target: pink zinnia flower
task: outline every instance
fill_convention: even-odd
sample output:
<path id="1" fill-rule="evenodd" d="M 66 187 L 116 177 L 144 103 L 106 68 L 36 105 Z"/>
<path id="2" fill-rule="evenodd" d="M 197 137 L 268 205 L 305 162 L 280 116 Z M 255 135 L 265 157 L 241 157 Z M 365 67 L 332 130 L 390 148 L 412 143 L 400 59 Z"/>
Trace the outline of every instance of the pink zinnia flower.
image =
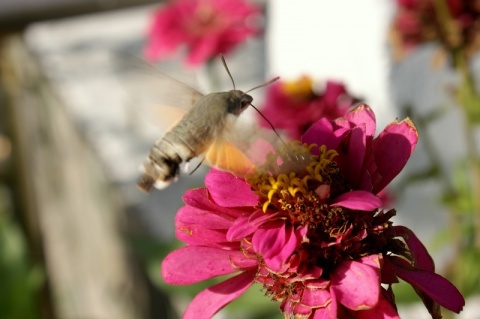
<path id="1" fill-rule="evenodd" d="M 181 45 L 185 45 L 188 51 L 187 64 L 193 66 L 198 65 L 215 56 L 229 52 L 237 45 L 243 42 L 258 31 L 252 20 L 261 12 L 259 8 L 242 0 L 175 0 L 167 3 L 156 12 L 150 26 L 147 45 L 145 49 L 145 56 L 151 60 L 162 59 L 174 53 Z"/>
<path id="2" fill-rule="evenodd" d="M 304 76 L 297 80 L 290 82 L 277 81 L 268 87 L 266 94 L 265 102 L 262 108 L 262 112 L 269 120 L 275 128 L 284 130 L 287 135 L 292 139 L 298 140 L 312 124 L 321 118 L 326 118 L 332 120 L 346 114 L 351 106 L 359 100 L 350 95 L 342 83 L 333 81 L 327 81 L 323 92 L 315 92 L 313 86 L 313 81 L 310 77 Z M 261 117 L 260 122 L 262 126 L 269 127 L 265 120 Z"/>
<path id="3" fill-rule="evenodd" d="M 439 305 L 458 313 L 464 305 L 464 299 L 452 284 L 434 272 L 433 261 L 413 232 L 403 226 L 393 226 L 390 220 L 396 210 L 385 211 L 380 208 L 381 202 L 377 195 L 401 170 L 413 151 L 418 139 L 417 131 L 409 119 L 391 123 L 375 138 L 375 116 L 368 106 L 362 105 L 335 121 L 319 120 L 305 134 L 301 143 L 287 144 L 266 156 L 266 160 L 244 179 L 214 169 L 205 177 L 206 188 L 191 190 L 184 195 L 186 205 L 179 210 L 176 220 L 177 237 L 188 245 L 169 254 L 162 263 L 162 274 L 166 282 L 172 284 L 190 284 L 213 277 L 230 274 L 236 275 L 203 291 L 195 297 L 186 310 L 183 318 L 209 318 L 255 283 L 262 285 L 266 295 L 279 303 L 286 318 L 341 318 L 398 318 L 391 285 L 401 278 L 413 286 L 435 319 L 440 318 Z"/>

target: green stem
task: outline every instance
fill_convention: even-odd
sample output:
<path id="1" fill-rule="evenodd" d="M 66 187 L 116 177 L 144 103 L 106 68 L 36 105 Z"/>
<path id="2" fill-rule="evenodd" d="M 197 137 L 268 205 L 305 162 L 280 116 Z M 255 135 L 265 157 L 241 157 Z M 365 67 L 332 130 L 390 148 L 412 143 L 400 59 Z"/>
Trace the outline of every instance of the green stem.
<path id="1" fill-rule="evenodd" d="M 480 249 L 480 166 L 479 168 L 480 159 L 475 138 L 475 133 L 474 131 L 477 120 L 475 114 L 477 108 L 480 108 L 480 105 L 475 105 L 479 98 L 473 87 L 473 81 L 469 72 L 466 56 L 461 50 L 455 56 L 456 64 L 462 79 L 462 87 L 458 99 L 460 104 L 464 111 L 463 113 L 465 117 L 465 128 L 464 133 L 467 146 L 467 158 L 471 180 L 471 197 L 473 205 L 473 220 L 475 227 L 473 244 L 476 249 Z"/>

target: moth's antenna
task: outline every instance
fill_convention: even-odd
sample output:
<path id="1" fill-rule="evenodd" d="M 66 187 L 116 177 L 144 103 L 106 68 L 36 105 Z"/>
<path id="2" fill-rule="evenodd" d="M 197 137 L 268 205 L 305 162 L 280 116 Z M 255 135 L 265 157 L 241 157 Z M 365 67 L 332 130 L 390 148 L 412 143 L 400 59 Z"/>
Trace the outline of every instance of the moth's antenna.
<path id="1" fill-rule="evenodd" d="M 250 102 L 250 104 L 259 114 L 269 125 L 273 131 L 282 143 L 286 145 L 285 141 L 284 141 L 276 130 L 271 122 L 265 117 L 261 111 L 252 104 Z"/>
<path id="2" fill-rule="evenodd" d="M 278 133 L 272 124 L 260 111 L 260 110 L 250 103 L 250 104 L 260 115 L 269 125 L 274 132 L 282 143 L 286 144 L 279 134 Z M 265 83 L 259 85 L 243 93 L 245 94 L 256 89 L 263 87 L 272 83 L 280 79 L 280 77 L 276 77 L 271 80 Z M 235 83 L 233 78 L 226 63 L 225 59 L 223 55 L 221 55 L 221 59 L 224 66 L 230 78 L 233 85 L 234 89 L 236 89 Z"/>
<path id="3" fill-rule="evenodd" d="M 233 78 L 226 63 L 225 59 L 223 55 L 221 55 L 221 59 L 224 66 L 230 78 L 233 85 L 233 88 L 236 89 L 235 83 Z"/>
<path id="4" fill-rule="evenodd" d="M 265 117 L 261 111 L 252 104 L 250 102 L 250 104 L 258 113 L 269 125 L 275 134 L 276 134 L 280 141 L 284 144 L 286 144 L 279 134 L 278 133 L 271 122 Z M 254 87 L 243 93 L 245 94 L 256 89 L 266 86 L 280 79 L 281 78 L 277 76 L 269 81 Z"/>
<path id="5" fill-rule="evenodd" d="M 280 79 L 280 77 L 278 76 L 274 78 L 269 81 L 254 87 L 249 90 L 243 93 L 245 93 L 245 94 L 259 88 L 269 85 L 274 82 Z"/>

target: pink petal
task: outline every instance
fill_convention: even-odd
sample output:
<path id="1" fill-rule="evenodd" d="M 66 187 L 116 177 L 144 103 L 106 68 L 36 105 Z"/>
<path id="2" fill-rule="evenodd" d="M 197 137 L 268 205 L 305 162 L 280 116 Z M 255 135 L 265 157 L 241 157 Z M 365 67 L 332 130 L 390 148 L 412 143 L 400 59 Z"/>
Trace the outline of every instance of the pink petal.
<path id="1" fill-rule="evenodd" d="M 196 209 L 203 210 L 215 215 L 219 215 L 224 218 L 230 218 L 234 220 L 244 214 L 241 210 L 224 207 L 220 207 L 209 198 L 208 192 L 206 188 L 199 188 L 197 189 L 188 190 L 184 195 L 183 199 L 186 205 Z"/>
<path id="2" fill-rule="evenodd" d="M 398 276 L 415 287 L 419 289 L 434 301 L 445 308 L 456 313 L 460 312 L 465 304 L 465 301 L 462 295 L 455 286 L 446 279 L 439 275 L 431 271 L 415 269 L 407 269 L 403 267 L 397 267 L 396 272 Z"/>
<path id="3" fill-rule="evenodd" d="M 366 157 L 364 161 L 364 165 L 361 176 L 360 175 L 359 181 L 357 185 L 358 189 L 372 191 L 374 182 L 382 178 L 376 173 L 377 169 L 377 167 L 375 163 L 372 155 L 366 154 Z"/>
<path id="4" fill-rule="evenodd" d="M 144 54 L 146 58 L 152 61 L 164 58 L 172 54 L 181 44 L 185 38 L 175 25 L 176 23 L 175 15 L 177 14 L 175 8 L 165 7 L 154 13 L 148 32 L 148 39 L 146 47 L 144 49 Z"/>
<path id="5" fill-rule="evenodd" d="M 184 202 L 189 206 L 190 206 L 204 210 L 212 210 L 217 208 L 218 206 L 211 202 L 208 197 L 208 191 L 204 188 L 197 188 L 195 189 L 187 190 L 183 197 Z"/>
<path id="6" fill-rule="evenodd" d="M 309 318 L 313 311 L 312 307 L 306 306 L 300 303 L 295 303 L 293 309 L 293 313 L 295 314 L 295 318 Z"/>
<path id="7" fill-rule="evenodd" d="M 394 122 L 387 126 L 373 142 L 372 147 L 373 154 L 377 168 L 376 173 L 381 176 L 381 180 L 374 185 L 373 193 L 377 193 L 383 189 L 403 168 L 413 152 L 415 148 L 418 138 L 418 133 L 415 126 L 409 118 L 400 122 Z"/>
<path id="8" fill-rule="evenodd" d="M 418 238 L 411 230 L 406 227 L 402 226 L 394 226 L 395 231 L 396 235 L 403 237 L 411 252 L 414 259 L 414 264 L 416 268 L 424 269 L 425 270 L 434 271 L 434 262 L 432 258 L 425 247 Z"/>
<path id="9" fill-rule="evenodd" d="M 219 206 L 226 207 L 258 206 L 258 196 L 252 192 L 249 184 L 245 182 L 245 180 L 238 178 L 232 174 L 213 169 L 212 168 L 205 178 L 205 184 L 209 192 L 213 199 Z"/>
<path id="10" fill-rule="evenodd" d="M 234 255 L 230 256 L 231 263 L 234 268 L 245 270 L 249 270 L 254 268 L 258 268 L 258 261 L 257 259 L 253 257 L 249 257 L 244 254 L 240 255 Z"/>
<path id="11" fill-rule="evenodd" d="M 335 149 L 341 141 L 343 136 L 349 132 L 345 129 L 340 129 L 337 131 L 334 130 L 331 122 L 324 118 L 322 118 L 312 125 L 310 127 L 301 138 L 302 142 L 310 144 L 316 143 L 318 145 L 325 145 L 329 149 Z"/>
<path id="12" fill-rule="evenodd" d="M 369 106 L 365 104 L 360 104 L 353 110 L 348 113 L 343 117 L 351 123 L 356 124 L 354 126 L 365 125 L 365 131 L 367 136 L 373 137 L 375 133 L 376 127 L 376 123 L 375 114 Z"/>
<path id="13" fill-rule="evenodd" d="M 338 206 L 356 210 L 369 211 L 379 208 L 383 204 L 380 198 L 370 192 L 360 190 L 356 190 L 341 195 L 334 199 L 330 205 L 333 206 Z"/>
<path id="14" fill-rule="evenodd" d="M 194 246 L 205 246 L 221 248 L 227 248 L 233 249 L 237 247 L 238 249 L 238 242 L 227 242 L 226 237 L 225 231 L 212 230 L 201 226 L 195 225 L 188 225 L 176 224 L 176 237 L 181 241 L 189 245 Z"/>
<path id="15" fill-rule="evenodd" d="M 310 306 L 315 308 L 322 307 L 326 307 L 331 301 L 330 292 L 326 289 L 304 289 L 301 299 L 301 303 L 307 306 Z"/>
<path id="16" fill-rule="evenodd" d="M 331 281 L 320 278 L 321 272 L 319 275 L 315 276 L 315 279 L 306 281 L 305 283 L 305 287 L 312 289 L 327 289 L 330 284 L 330 282 Z M 314 268 L 319 268 L 317 267 L 311 267 Z M 299 277 L 304 277 L 300 275 Z M 311 277 L 307 275 L 306 277 Z"/>
<path id="17" fill-rule="evenodd" d="M 351 310 L 362 310 L 371 308 L 377 304 L 379 298 L 380 288 L 380 278 L 379 269 L 363 263 L 355 261 L 345 261 L 340 264 L 331 275 L 332 283 L 331 291 L 332 289 L 334 291 L 338 301 Z"/>
<path id="18" fill-rule="evenodd" d="M 197 66 L 218 54 L 223 54 L 227 52 L 216 52 L 217 37 L 215 35 L 211 36 L 205 34 L 199 41 L 195 41 L 195 43 L 190 43 L 190 49 L 187 57 L 186 62 L 188 66 L 193 67 Z"/>
<path id="19" fill-rule="evenodd" d="M 325 307 L 315 309 L 315 311 L 312 317 L 312 319 L 337 319 L 337 300 L 334 291 L 330 291 L 331 302 Z"/>
<path id="20" fill-rule="evenodd" d="M 263 228 L 261 228 L 256 231 L 252 238 L 252 244 L 255 252 L 261 255 L 265 258 L 269 258 L 274 256 L 279 253 L 290 235 L 290 232 L 287 234 L 285 227 L 286 227 L 284 220 L 277 220 L 264 225 Z"/>
<path id="21" fill-rule="evenodd" d="M 299 245 L 304 234 L 306 234 L 307 228 L 302 228 L 303 231 L 298 232 L 298 237 L 292 226 L 291 227 L 286 226 L 286 234 L 287 240 L 282 246 L 280 251 L 272 256 L 264 257 L 265 262 L 267 266 L 274 271 L 280 271 L 285 264 L 288 259 Z"/>
<path id="22" fill-rule="evenodd" d="M 221 229 L 226 230 L 230 228 L 233 224 L 233 220 L 226 216 L 213 214 L 209 211 L 202 210 L 194 208 L 190 206 L 184 206 L 179 209 L 175 218 L 176 224 L 180 223 L 183 225 L 196 225 L 211 229 Z"/>
<path id="23" fill-rule="evenodd" d="M 401 319 L 397 312 L 395 308 L 380 294 L 380 297 L 377 304 L 373 308 L 357 312 L 355 318 L 358 319 Z"/>
<path id="24" fill-rule="evenodd" d="M 233 223 L 232 219 L 228 215 L 224 216 L 213 214 L 209 211 L 202 210 L 189 206 L 185 206 L 180 208 L 176 216 L 176 220 L 175 224 L 176 230 L 176 237 L 180 240 L 190 245 L 201 246 L 208 246 L 220 248 L 229 248 L 233 249 L 238 246 L 238 242 L 228 242 L 226 238 L 226 231 Z"/>
<path id="25" fill-rule="evenodd" d="M 284 317 L 288 318 L 293 316 L 293 305 L 292 301 L 288 298 L 284 299 L 283 299 L 280 304 L 280 309 L 284 316 Z"/>
<path id="26" fill-rule="evenodd" d="M 232 251 L 209 247 L 187 246 L 176 250 L 169 254 L 162 262 L 162 275 L 166 283 L 172 284 L 183 285 L 199 282 L 209 278 L 232 273 L 239 271 L 231 266 L 231 258 L 239 258 L 243 253 L 239 251 Z"/>
<path id="27" fill-rule="evenodd" d="M 265 213 L 261 210 L 256 210 L 253 214 L 244 216 L 237 218 L 233 224 L 229 229 L 227 233 L 227 239 L 231 241 L 236 240 L 247 237 L 252 234 L 263 224 L 267 221 L 271 220 L 275 218 L 276 214 Z"/>
<path id="28" fill-rule="evenodd" d="M 338 103 L 339 97 L 347 93 L 345 86 L 342 82 L 338 82 L 329 80 L 326 81 L 325 89 L 323 93 L 323 98 L 327 105 L 334 105 L 339 107 Z"/>
<path id="29" fill-rule="evenodd" d="M 376 269 L 380 269 L 383 261 L 383 256 L 380 254 L 376 255 L 372 255 L 366 256 L 360 259 L 360 262 L 365 265 L 368 265 Z"/>
<path id="30" fill-rule="evenodd" d="M 241 295 L 252 285 L 255 276 L 255 272 L 245 272 L 206 289 L 199 293 L 192 301 L 187 308 L 183 316 L 183 319 L 209 319 L 226 305 Z"/>
<path id="31" fill-rule="evenodd" d="M 345 153 L 342 153 L 340 158 L 344 159 L 341 164 L 342 166 L 341 170 L 345 173 L 352 185 L 357 185 L 364 163 L 365 156 L 366 150 L 366 144 L 365 125 L 359 125 L 351 130 L 347 142 L 346 148 L 344 149 Z"/>

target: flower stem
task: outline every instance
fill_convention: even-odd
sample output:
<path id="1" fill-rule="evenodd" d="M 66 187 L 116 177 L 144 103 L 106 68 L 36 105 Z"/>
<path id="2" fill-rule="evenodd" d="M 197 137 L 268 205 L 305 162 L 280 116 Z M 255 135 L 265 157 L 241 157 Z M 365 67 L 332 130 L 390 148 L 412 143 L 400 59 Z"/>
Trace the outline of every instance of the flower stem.
<path id="1" fill-rule="evenodd" d="M 462 81 L 462 88 L 460 89 L 458 99 L 464 111 L 465 121 L 465 128 L 464 133 L 467 146 L 467 160 L 469 168 L 471 183 L 471 190 L 470 194 L 473 206 L 472 214 L 475 230 L 473 236 L 473 244 L 476 249 L 480 249 L 480 197 L 477 195 L 480 194 L 480 166 L 479 168 L 480 159 L 475 138 L 475 127 L 478 122 L 478 106 L 476 102 L 480 100 L 473 87 L 473 81 L 470 73 L 468 67 L 466 56 L 462 49 L 455 54 L 455 63 L 461 75 Z"/>

